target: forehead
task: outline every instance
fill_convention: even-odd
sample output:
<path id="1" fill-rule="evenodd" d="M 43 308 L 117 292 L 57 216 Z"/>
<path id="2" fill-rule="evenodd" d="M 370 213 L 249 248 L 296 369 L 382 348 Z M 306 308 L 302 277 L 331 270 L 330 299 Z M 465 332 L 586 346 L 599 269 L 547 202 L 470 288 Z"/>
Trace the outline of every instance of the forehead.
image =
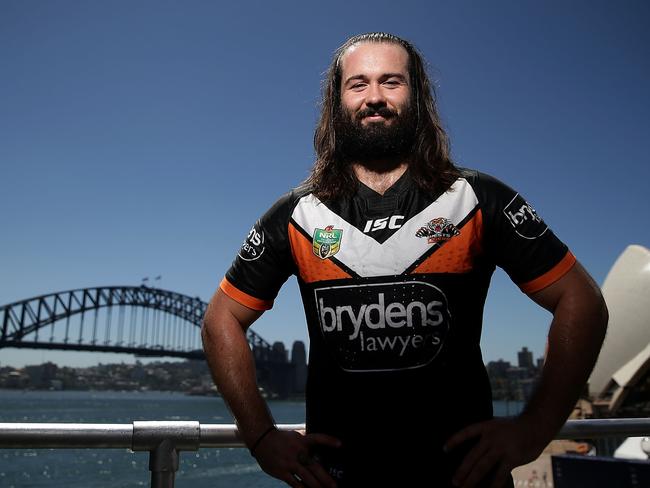
<path id="1" fill-rule="evenodd" d="M 408 76 L 408 53 L 401 45 L 392 43 L 363 42 L 352 46 L 346 50 L 341 59 L 341 73 L 343 81 L 350 76 L 365 75 L 371 76 L 387 73 L 400 73 Z"/>

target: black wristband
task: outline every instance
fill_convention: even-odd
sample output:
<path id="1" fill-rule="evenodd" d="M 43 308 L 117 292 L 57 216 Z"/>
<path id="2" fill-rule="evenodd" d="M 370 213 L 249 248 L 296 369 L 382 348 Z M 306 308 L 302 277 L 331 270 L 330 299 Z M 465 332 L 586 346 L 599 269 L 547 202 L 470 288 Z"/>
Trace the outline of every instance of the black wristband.
<path id="1" fill-rule="evenodd" d="M 266 436 L 271 432 L 277 429 L 275 425 L 273 425 L 263 432 L 254 443 L 249 450 L 251 456 L 254 456 L 254 452 L 255 450 L 264 438 Z"/>

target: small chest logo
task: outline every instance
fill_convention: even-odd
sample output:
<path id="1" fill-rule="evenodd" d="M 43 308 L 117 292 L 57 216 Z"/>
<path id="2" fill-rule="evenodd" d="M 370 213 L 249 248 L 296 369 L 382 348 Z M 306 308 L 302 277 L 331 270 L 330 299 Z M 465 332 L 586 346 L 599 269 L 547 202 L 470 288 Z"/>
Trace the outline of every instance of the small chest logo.
<path id="1" fill-rule="evenodd" d="M 394 216 L 376 219 L 367 221 L 363 231 L 365 233 L 374 232 L 388 228 L 389 229 L 394 230 L 398 229 L 402 227 L 402 221 L 404 220 L 404 216 L 400 215 L 394 215 Z"/>
<path id="2" fill-rule="evenodd" d="M 418 230 L 415 235 L 421 238 L 426 237 L 429 244 L 444 242 L 461 233 L 456 226 L 449 220 L 445 218 L 440 217 L 432 220 Z"/>
<path id="3" fill-rule="evenodd" d="M 323 229 L 317 228 L 315 229 L 313 237 L 313 251 L 316 256 L 323 260 L 333 256 L 340 250 L 343 229 L 334 229 L 331 224 Z"/>

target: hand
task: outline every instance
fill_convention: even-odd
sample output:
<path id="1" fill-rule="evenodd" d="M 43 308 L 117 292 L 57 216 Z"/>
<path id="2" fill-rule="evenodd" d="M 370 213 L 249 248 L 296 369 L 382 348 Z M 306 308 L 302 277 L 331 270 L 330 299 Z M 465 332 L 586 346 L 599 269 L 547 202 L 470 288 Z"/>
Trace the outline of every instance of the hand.
<path id="1" fill-rule="evenodd" d="M 320 463 L 311 454 L 312 449 L 318 445 L 337 448 L 342 444 L 339 440 L 329 435 L 315 433 L 304 435 L 297 432 L 275 430 L 268 434 L 255 449 L 255 456 L 262 469 L 268 474 L 285 482 L 295 488 L 335 488 L 336 484 L 333 478 L 328 474 Z"/>
<path id="2" fill-rule="evenodd" d="M 480 483 L 491 479 L 490 488 L 502 488 L 506 482 L 508 474 L 516 467 L 530 462 L 539 456 L 550 440 L 534 436 L 535 428 L 520 417 L 512 419 L 508 418 L 494 419 L 470 425 L 452 436 L 445 445 L 446 452 L 471 439 L 476 439 L 475 443 L 465 456 L 452 481 L 455 486 L 466 488 L 476 487 Z"/>

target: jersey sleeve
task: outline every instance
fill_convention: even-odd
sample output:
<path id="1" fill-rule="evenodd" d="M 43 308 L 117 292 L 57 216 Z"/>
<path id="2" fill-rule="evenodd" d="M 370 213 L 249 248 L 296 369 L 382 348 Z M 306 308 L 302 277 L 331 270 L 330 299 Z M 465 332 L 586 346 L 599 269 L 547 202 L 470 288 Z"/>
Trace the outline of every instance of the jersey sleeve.
<path id="1" fill-rule="evenodd" d="M 291 211 L 292 193 L 288 193 L 278 200 L 252 227 L 241 246 L 237 255 L 222 281 L 220 285 L 221 290 L 231 298 L 243 305 L 254 310 L 267 310 L 273 307 L 273 302 L 282 286 L 291 274 L 295 273 L 295 265 L 292 258 L 288 236 L 288 222 Z"/>
<path id="2" fill-rule="evenodd" d="M 561 242 L 522 195 L 493 177 L 478 172 L 477 177 L 477 192 L 483 215 L 485 243 L 485 248 L 497 266 L 501 267 L 520 288 L 523 292 L 530 294 L 539 291 L 555 282 L 571 269 L 576 260 L 565 244 Z"/>

